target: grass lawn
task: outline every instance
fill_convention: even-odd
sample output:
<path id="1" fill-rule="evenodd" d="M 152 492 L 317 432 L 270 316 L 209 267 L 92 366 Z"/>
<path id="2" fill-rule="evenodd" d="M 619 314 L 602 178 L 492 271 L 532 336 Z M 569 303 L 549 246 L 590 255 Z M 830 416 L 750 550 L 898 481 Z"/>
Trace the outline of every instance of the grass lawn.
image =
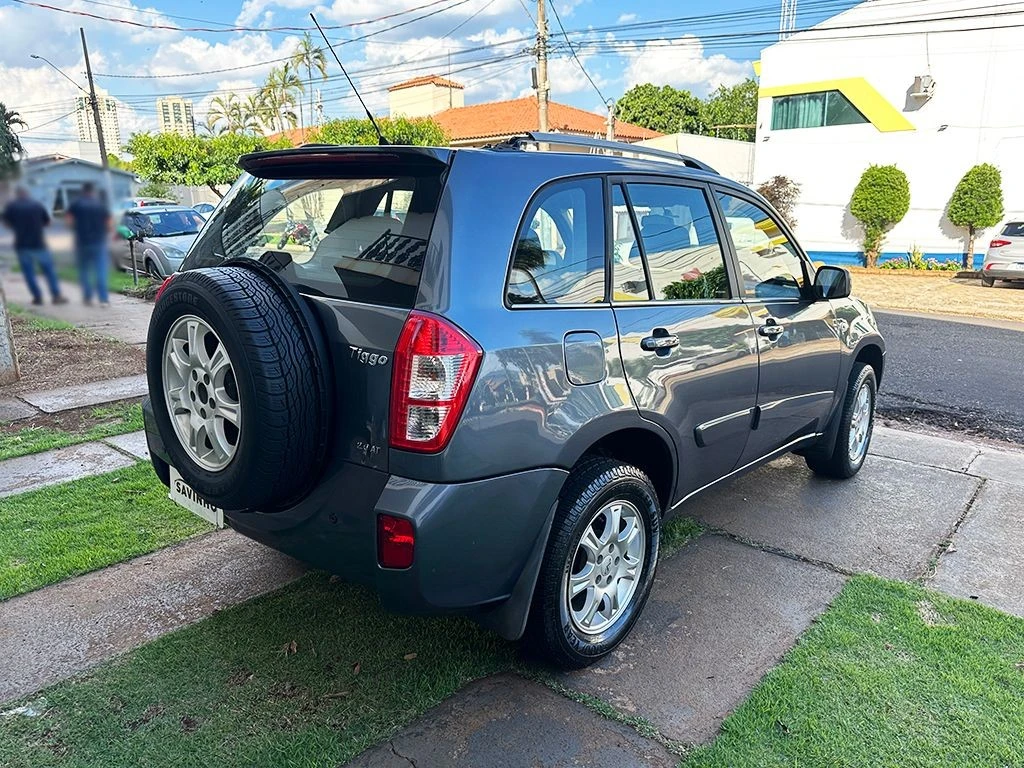
<path id="1" fill-rule="evenodd" d="M 148 464 L 141 463 L 115 472 L 0 499 L 0 600 L 148 552 L 210 529 L 201 519 L 174 504 L 166 498 L 166 488 L 157 480 Z"/>
<path id="2" fill-rule="evenodd" d="M 74 330 L 76 326 L 63 320 L 39 316 L 34 314 L 24 307 L 16 304 L 7 304 L 11 315 L 24 319 L 28 327 L 33 330 L 42 331 L 57 331 Z"/>
<path id="3" fill-rule="evenodd" d="M 906 584 L 859 576 L 851 580 L 834 603 L 778 667 L 767 675 L 751 696 L 726 722 L 716 742 L 693 753 L 685 768 L 712 766 L 1010 766 L 1024 763 L 1024 621 L 974 603 L 946 597 Z"/>
<path id="4" fill-rule="evenodd" d="M 111 266 L 108 275 L 108 286 L 110 291 L 115 293 L 130 294 L 136 287 L 133 281 L 132 273 Z M 77 284 L 79 280 L 77 268 L 71 264 L 57 268 L 60 279 Z M 139 264 L 140 272 L 138 284 L 139 289 L 143 288 L 154 282 L 141 271 L 143 265 Z"/>
<path id="5" fill-rule="evenodd" d="M 7 432 L 0 431 L 0 461 L 11 458 L 31 454 L 140 430 L 144 427 L 141 407 L 138 403 L 99 407 L 92 409 L 84 420 L 84 428 L 75 431 L 71 431 L 49 427 L 29 427 Z"/>
<path id="6" fill-rule="evenodd" d="M 222 612 L 194 626 L 157 640 L 76 680 L 61 683 L 25 700 L 47 708 L 43 717 L 0 716 L 0 764 L 6 768 L 61 766 L 164 765 L 241 766 L 336 766 L 382 740 L 473 679 L 500 671 L 525 669 L 515 646 L 463 619 L 398 617 L 382 612 L 373 594 L 314 573 L 279 591 Z M 680 546 L 700 529 L 683 517 L 665 525 L 666 542 Z"/>

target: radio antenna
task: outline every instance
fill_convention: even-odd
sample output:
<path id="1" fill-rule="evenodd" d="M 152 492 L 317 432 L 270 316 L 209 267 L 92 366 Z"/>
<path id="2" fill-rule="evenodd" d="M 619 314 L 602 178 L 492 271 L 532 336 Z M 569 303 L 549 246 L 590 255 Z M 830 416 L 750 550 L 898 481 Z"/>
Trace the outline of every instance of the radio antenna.
<path id="1" fill-rule="evenodd" d="M 326 36 L 322 28 L 312 12 L 311 11 L 310 16 L 324 40 L 327 47 L 331 52 L 346 78 L 350 86 L 358 99 L 378 137 L 378 144 L 382 146 L 389 144 L 376 121 L 342 63 L 338 55 Z"/>

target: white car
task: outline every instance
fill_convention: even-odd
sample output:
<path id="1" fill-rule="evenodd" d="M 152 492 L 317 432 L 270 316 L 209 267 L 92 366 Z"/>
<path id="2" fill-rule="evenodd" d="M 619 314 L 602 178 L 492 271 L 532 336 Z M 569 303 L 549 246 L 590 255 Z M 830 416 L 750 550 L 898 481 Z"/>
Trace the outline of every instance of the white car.
<path id="1" fill-rule="evenodd" d="M 982 269 L 982 284 L 987 287 L 993 287 L 996 280 L 1024 281 L 1024 216 L 1007 222 L 1001 231 L 990 243 Z"/>

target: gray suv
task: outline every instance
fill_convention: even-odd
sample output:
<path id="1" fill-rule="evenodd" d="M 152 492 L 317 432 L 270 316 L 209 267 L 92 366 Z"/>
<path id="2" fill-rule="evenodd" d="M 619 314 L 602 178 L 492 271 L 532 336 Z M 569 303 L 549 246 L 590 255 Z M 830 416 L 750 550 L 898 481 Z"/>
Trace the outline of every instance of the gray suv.
<path id="1" fill-rule="evenodd" d="M 619 644 L 637 620 L 654 581 L 662 519 L 704 489 L 790 451 L 801 453 L 814 473 L 848 479 L 862 467 L 871 437 L 876 390 L 883 371 L 884 345 L 869 307 L 850 296 L 850 275 L 840 268 L 812 266 L 786 224 L 763 198 L 689 157 L 557 134 L 533 134 L 485 149 L 313 146 L 243 156 L 244 173 L 211 217 L 178 272 L 162 285 L 149 329 L 146 428 L 155 470 L 177 499 L 252 538 L 378 592 L 386 608 L 407 613 L 466 613 L 510 640 L 526 635 L 553 663 L 570 668 L 591 664 Z M 318 237 L 293 237 L 295 221 L 304 222 Z"/>

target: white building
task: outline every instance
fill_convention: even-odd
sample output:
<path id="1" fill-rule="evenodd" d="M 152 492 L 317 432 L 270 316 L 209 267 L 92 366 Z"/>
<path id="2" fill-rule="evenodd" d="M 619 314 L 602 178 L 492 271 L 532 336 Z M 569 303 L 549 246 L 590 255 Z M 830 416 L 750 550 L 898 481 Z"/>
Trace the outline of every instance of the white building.
<path id="1" fill-rule="evenodd" d="M 721 174 L 748 186 L 753 186 L 754 178 L 754 150 L 756 145 L 752 142 L 683 133 L 676 133 L 637 142 L 643 145 L 691 156 L 709 165 Z"/>
<path id="2" fill-rule="evenodd" d="M 97 95 L 97 100 L 100 116 L 100 123 L 107 153 L 112 154 L 119 154 L 121 150 L 121 141 L 116 100 L 106 95 Z M 88 144 L 98 143 L 94 117 L 88 96 L 80 96 L 75 99 L 77 125 L 79 141 Z"/>
<path id="3" fill-rule="evenodd" d="M 849 199 L 864 169 L 873 164 L 895 164 L 909 176 L 912 209 L 888 235 L 882 257 L 903 256 L 915 244 L 928 256 L 945 259 L 964 253 L 967 235 L 949 222 L 944 213 L 957 182 L 974 165 L 989 161 L 1002 171 L 1006 215 L 1024 213 L 1024 99 L 1019 97 L 1024 59 L 1024 1 L 993 6 L 981 0 L 868 0 L 808 31 L 771 46 L 762 52 L 754 177 L 757 184 L 775 175 L 785 175 L 802 186 L 795 216 L 801 241 L 814 258 L 834 263 L 861 263 L 862 228 L 849 212 Z M 982 255 L 990 232 L 978 236 Z"/>
<path id="4" fill-rule="evenodd" d="M 192 102 L 180 96 L 161 96 L 156 99 L 157 116 L 159 123 L 159 132 L 164 133 L 175 133 L 185 136 L 195 136 L 195 127 Z"/>

